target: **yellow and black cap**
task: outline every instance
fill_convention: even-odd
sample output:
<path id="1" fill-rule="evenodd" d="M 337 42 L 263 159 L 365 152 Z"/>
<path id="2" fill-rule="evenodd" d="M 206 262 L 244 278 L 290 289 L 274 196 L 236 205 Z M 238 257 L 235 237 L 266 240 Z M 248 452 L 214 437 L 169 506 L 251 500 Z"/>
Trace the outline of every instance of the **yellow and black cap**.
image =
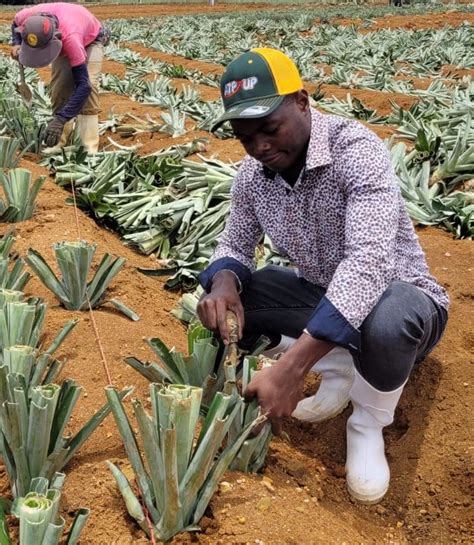
<path id="1" fill-rule="evenodd" d="M 221 94 L 225 111 L 213 126 L 211 131 L 215 131 L 224 121 L 239 119 L 254 119 L 268 116 L 280 106 L 285 96 L 303 89 L 303 83 L 297 68 L 291 59 L 279 50 L 268 48 L 256 48 L 242 54 L 229 64 L 221 79 Z"/>

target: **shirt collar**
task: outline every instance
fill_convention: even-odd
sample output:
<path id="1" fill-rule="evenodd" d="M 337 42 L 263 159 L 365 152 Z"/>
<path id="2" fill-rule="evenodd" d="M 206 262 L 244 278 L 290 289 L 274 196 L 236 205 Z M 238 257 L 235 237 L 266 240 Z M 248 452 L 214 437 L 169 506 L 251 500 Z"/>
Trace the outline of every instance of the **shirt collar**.
<path id="1" fill-rule="evenodd" d="M 311 118 L 311 130 L 304 170 L 306 171 L 332 163 L 332 158 L 329 145 L 329 134 L 326 116 L 320 113 L 315 108 L 310 108 Z M 277 174 L 260 163 L 260 165 L 266 178 L 274 180 Z"/>

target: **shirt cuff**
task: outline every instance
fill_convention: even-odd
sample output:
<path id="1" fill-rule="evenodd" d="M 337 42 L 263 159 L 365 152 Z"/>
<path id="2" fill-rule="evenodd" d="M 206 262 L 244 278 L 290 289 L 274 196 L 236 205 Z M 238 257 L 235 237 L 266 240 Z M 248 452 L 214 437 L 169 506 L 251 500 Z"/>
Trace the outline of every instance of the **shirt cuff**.
<path id="1" fill-rule="evenodd" d="M 359 352 L 361 345 L 361 335 L 360 331 L 353 327 L 325 295 L 308 321 L 305 331 L 315 338 L 332 342 L 347 349 Z"/>
<path id="2" fill-rule="evenodd" d="M 236 277 L 238 281 L 239 293 L 249 284 L 251 277 L 251 272 L 247 267 L 234 258 L 228 257 L 223 257 L 211 263 L 204 271 L 199 274 L 198 279 L 201 285 L 208 294 L 211 290 L 214 277 L 218 272 L 226 270 L 233 273 Z"/>

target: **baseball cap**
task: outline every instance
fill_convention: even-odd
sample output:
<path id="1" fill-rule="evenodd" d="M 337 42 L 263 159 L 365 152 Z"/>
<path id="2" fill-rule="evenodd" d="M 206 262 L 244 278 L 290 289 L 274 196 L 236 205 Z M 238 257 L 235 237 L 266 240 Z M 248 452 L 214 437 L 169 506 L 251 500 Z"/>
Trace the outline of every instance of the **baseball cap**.
<path id="1" fill-rule="evenodd" d="M 244 53 L 229 64 L 221 79 L 221 94 L 225 111 L 212 127 L 210 131 L 215 131 L 224 121 L 239 119 L 254 119 L 268 116 L 280 106 L 285 96 L 303 89 L 303 83 L 297 67 L 289 57 L 279 50 L 268 48 L 254 48 Z"/>
<path id="2" fill-rule="evenodd" d="M 56 27 L 56 22 L 52 17 L 45 15 L 32 15 L 26 19 L 22 27 L 18 30 L 21 34 L 22 38 L 22 42 L 19 54 L 19 60 L 22 65 L 29 67 L 37 68 L 46 66 L 52 63 L 58 56 L 62 48 L 61 36 Z"/>

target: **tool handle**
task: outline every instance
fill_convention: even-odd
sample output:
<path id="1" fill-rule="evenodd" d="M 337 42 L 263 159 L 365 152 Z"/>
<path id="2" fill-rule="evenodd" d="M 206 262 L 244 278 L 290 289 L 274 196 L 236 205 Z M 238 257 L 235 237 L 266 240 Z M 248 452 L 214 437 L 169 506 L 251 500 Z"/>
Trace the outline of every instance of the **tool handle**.
<path id="1" fill-rule="evenodd" d="M 236 314 L 232 311 L 228 310 L 226 315 L 226 319 L 229 336 L 230 344 L 234 344 L 238 343 L 239 337 L 239 325 L 238 320 Z"/>

